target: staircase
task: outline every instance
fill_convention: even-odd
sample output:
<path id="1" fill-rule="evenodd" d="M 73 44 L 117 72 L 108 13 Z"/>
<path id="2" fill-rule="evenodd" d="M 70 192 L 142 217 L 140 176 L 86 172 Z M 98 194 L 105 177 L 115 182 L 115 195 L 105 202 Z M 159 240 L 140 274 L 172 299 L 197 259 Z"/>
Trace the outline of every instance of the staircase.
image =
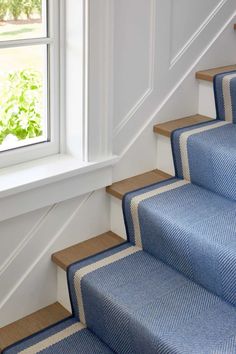
<path id="1" fill-rule="evenodd" d="M 105 189 L 111 197 L 111 231 L 56 253 L 52 255 L 52 260 L 58 268 L 58 284 L 61 304 L 56 303 L 12 324 L 0 329 L 0 350 L 4 349 L 42 330 L 40 342 L 45 342 L 48 333 L 43 330 L 53 325 L 49 331 L 52 339 L 47 348 L 57 343 L 56 335 L 63 332 L 63 338 L 75 337 L 73 343 L 77 343 L 81 353 L 108 353 L 117 352 L 132 353 L 180 353 L 181 341 L 185 345 L 183 353 L 192 353 L 201 354 L 216 353 L 236 354 L 236 320 L 235 305 L 236 289 L 231 289 L 230 296 L 217 288 L 216 264 L 208 264 L 209 276 L 206 280 L 202 274 L 205 268 L 198 264 L 198 271 L 191 269 L 185 257 L 185 252 L 190 251 L 182 239 L 182 244 L 174 243 L 170 235 L 163 233 L 163 242 L 156 247 L 155 240 L 149 239 L 149 232 L 143 226 L 143 236 L 138 242 L 132 239 L 132 226 L 127 226 L 129 209 L 133 199 L 138 198 L 140 193 L 150 193 L 155 188 L 165 188 L 170 184 L 170 179 L 175 173 L 170 139 L 174 132 L 198 125 L 214 124 L 216 115 L 214 108 L 212 83 L 215 75 L 236 70 L 236 64 L 223 67 L 196 72 L 196 77 L 199 81 L 200 110 L 198 114 L 155 125 L 152 129 L 157 136 L 157 165 L 158 169 L 117 182 Z M 170 293 L 178 293 L 178 303 L 169 295 L 157 306 L 159 313 L 154 316 L 161 318 L 159 322 L 152 325 L 148 321 L 157 309 L 150 306 L 142 319 L 133 316 L 136 302 L 142 302 L 143 307 L 145 303 L 145 298 L 151 297 L 150 289 L 161 297 L 161 292 L 168 287 Z M 83 285 L 81 271 L 113 257 L 118 257 L 119 262 L 123 262 L 121 271 L 116 269 L 111 259 L 108 269 L 110 273 L 106 281 L 106 272 L 100 271 L 98 285 L 95 278 L 88 278 L 87 284 Z M 213 193 L 207 195 L 212 202 L 204 209 L 205 202 L 199 199 L 198 206 L 202 203 L 202 210 L 214 210 L 215 203 L 231 210 L 235 203 Z M 87 300 L 79 308 L 79 313 L 75 312 L 77 298 L 71 280 L 76 278 L 76 273 Z M 154 219 L 149 218 L 149 223 L 155 228 L 155 219 L 159 219 L 164 231 L 165 221 L 172 222 L 171 227 L 177 234 L 179 225 L 172 221 L 168 210 L 164 216 L 158 209 Z M 215 350 L 204 352 L 204 345 L 222 335 L 224 341 Z M 202 189 L 187 191 L 185 186 L 181 185 L 182 197 L 189 201 L 197 194 L 203 193 Z M 113 289 L 113 284 L 119 283 L 124 278 L 123 287 L 130 296 L 129 301 Z M 135 282 L 136 292 L 129 288 L 132 277 L 140 277 L 145 285 L 140 287 Z M 125 241 L 126 234 L 121 205 L 122 199 L 126 217 L 126 224 L 131 244 Z M 70 289 L 73 311 L 72 317 L 66 282 L 66 273 L 71 282 Z M 176 340 L 166 334 L 174 326 L 173 321 L 177 323 L 175 336 L 180 339 Z M 189 321 L 188 315 L 193 317 L 199 328 L 190 322 L 183 333 L 180 327 Z M 194 251 L 198 255 L 199 250 L 198 239 L 193 237 Z M 102 318 L 105 322 L 92 323 L 92 314 Z M 125 263 L 128 254 L 135 271 L 129 272 L 129 262 Z M 163 308 L 169 308 L 174 315 L 167 318 Z M 194 336 L 203 338 L 200 347 L 194 340 Z M 14 346 L 5 353 L 21 352 Z M 158 332 L 159 343 L 154 342 L 154 331 Z M 166 249 L 171 247 L 177 252 L 170 255 Z M 127 338 L 127 332 L 130 328 L 129 321 L 132 325 L 132 329 Z M 32 339 L 31 349 L 38 343 Z M 74 320 L 74 316 L 80 318 L 81 324 Z M 175 201 L 169 200 L 169 210 Z M 175 206 L 181 213 L 181 208 L 177 202 Z M 171 183 L 179 183 L 179 179 L 173 179 Z M 206 319 L 210 307 L 214 309 Z M 230 341 L 225 340 L 227 330 Z M 28 353 L 38 352 L 36 347 Z M 206 230 L 199 220 L 199 227 Z M 197 231 L 190 230 L 192 234 L 198 235 Z M 21 351 L 25 350 L 23 340 Z M 210 240 L 208 244 L 209 250 L 212 245 Z M 126 309 L 127 304 L 134 310 Z M 104 329 L 108 324 L 113 328 Z M 165 333 L 161 332 L 160 328 L 165 328 Z M 114 303 L 115 296 L 120 300 Z M 232 260 L 232 269 L 236 267 Z M 235 281 L 233 275 L 229 281 Z M 141 298 L 135 298 L 137 292 Z M 147 205 L 144 212 L 150 209 Z M 188 342 L 192 343 L 188 350 Z M 182 259 L 177 257 L 182 253 Z M 214 249 L 212 261 L 214 263 Z M 109 324 L 109 315 L 112 320 Z M 208 258 L 203 258 L 206 263 Z M 139 269 L 141 263 L 143 269 Z M 112 274 L 116 271 L 116 277 Z M 117 321 L 117 313 L 120 317 Z"/>

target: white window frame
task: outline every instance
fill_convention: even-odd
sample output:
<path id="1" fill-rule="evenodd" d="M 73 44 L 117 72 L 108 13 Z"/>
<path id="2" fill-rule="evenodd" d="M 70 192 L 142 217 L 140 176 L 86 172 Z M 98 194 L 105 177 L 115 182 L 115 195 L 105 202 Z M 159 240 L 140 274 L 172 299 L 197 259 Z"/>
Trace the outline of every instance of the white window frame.
<path id="1" fill-rule="evenodd" d="M 60 103 L 62 98 L 60 94 L 60 61 L 61 55 L 59 46 L 60 36 L 60 12 L 61 0 L 48 0 L 47 3 L 47 32 L 45 38 L 11 40 L 2 42 L 0 42 L 0 53 L 2 48 L 7 48 L 27 46 L 38 45 L 47 45 L 47 53 L 48 57 L 47 66 L 48 78 L 47 82 L 48 88 L 47 92 L 48 112 L 48 121 L 50 125 L 49 137 L 50 137 L 49 141 L 42 142 L 17 148 L 0 152 L 0 168 L 1 168 L 41 158 L 51 155 L 56 154 L 60 152 L 60 137 L 59 133 L 60 129 Z"/>
<path id="2" fill-rule="evenodd" d="M 91 192 L 103 188 L 112 183 L 112 176 L 113 166 L 119 161 L 119 157 L 112 154 L 112 111 L 113 83 L 112 79 L 113 47 L 112 39 L 113 27 L 113 0 L 48 0 L 60 2 L 60 49 L 60 62 L 58 66 L 60 70 L 60 82 L 53 85 L 56 91 L 60 86 L 60 91 L 58 95 L 60 101 L 55 102 L 55 115 L 60 109 L 60 141 L 58 153 L 52 151 L 49 156 L 37 159 L 36 153 L 31 152 L 32 160 L 27 162 L 0 169 L 0 207 L 2 211 L 0 221 L 24 214 L 28 212 Z"/>

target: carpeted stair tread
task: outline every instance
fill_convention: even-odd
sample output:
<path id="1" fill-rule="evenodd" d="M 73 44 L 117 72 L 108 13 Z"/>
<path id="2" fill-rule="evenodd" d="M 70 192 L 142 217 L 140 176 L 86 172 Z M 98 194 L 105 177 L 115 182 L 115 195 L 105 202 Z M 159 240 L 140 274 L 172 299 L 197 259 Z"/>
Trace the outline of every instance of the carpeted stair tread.
<path id="1" fill-rule="evenodd" d="M 189 280 L 181 274 L 132 244 L 128 243 L 72 266 L 69 270 L 69 278 L 74 312 L 92 331 L 112 348 L 117 353 L 132 353 L 189 354 L 232 353 L 236 352 L 236 308 L 225 302 L 213 294 Z M 225 351 L 227 347 L 231 351 Z"/>
<path id="2" fill-rule="evenodd" d="M 176 176 L 183 178 L 212 191 L 231 199 L 236 200 L 236 124 L 236 107 L 236 72 L 216 75 L 214 79 L 214 91 L 215 95 L 217 119 L 211 122 L 200 124 L 193 127 L 189 127 L 176 130 L 172 134 L 172 150 L 175 164 Z"/>
<path id="3" fill-rule="evenodd" d="M 213 68 L 205 70 L 203 70 L 196 72 L 196 78 L 200 80 L 209 81 L 213 81 L 215 75 L 231 71 L 235 71 L 236 69 L 236 65 L 234 64 L 230 65 L 221 67 Z"/>
<path id="4" fill-rule="evenodd" d="M 53 304 L 48 306 L 44 308 L 39 310 L 32 314 L 27 316 L 4 327 L 0 328 L 0 352 L 5 348 L 22 339 L 25 338 L 54 324 L 61 320 L 65 319 L 71 315 L 65 308 L 58 303 Z"/>
<path id="5" fill-rule="evenodd" d="M 17 353 L 32 354 L 36 353 L 53 354 L 112 354 L 113 352 L 83 325 L 74 318 L 70 318 L 59 323 L 13 346 L 6 349 L 3 353 L 6 354 L 15 354 Z"/>
<path id="6" fill-rule="evenodd" d="M 118 182 L 116 182 L 106 188 L 107 193 L 119 199 L 122 199 L 125 194 L 132 191 L 149 185 L 170 178 L 171 176 L 164 172 L 156 169 L 133 177 L 128 178 Z"/>
<path id="7" fill-rule="evenodd" d="M 217 119 L 225 121 L 232 123 L 236 123 L 236 71 L 232 72 L 225 74 L 219 74 L 215 76 L 214 81 L 214 91 L 216 110 Z"/>
<path id="8" fill-rule="evenodd" d="M 201 123 L 212 120 L 212 118 L 198 114 L 178 119 L 176 119 L 172 121 L 164 122 L 166 123 L 157 124 L 153 127 L 153 131 L 158 134 L 163 136 L 170 137 L 173 131 L 177 129 L 186 127 Z"/>
<path id="9" fill-rule="evenodd" d="M 182 129 L 174 132 L 172 136 L 172 142 L 176 172 L 179 177 L 189 180 L 193 183 L 201 186 L 207 189 L 231 199 L 236 200 L 236 166 L 235 162 L 236 150 L 236 125 L 218 120 L 208 123 L 198 126 Z"/>
<path id="10" fill-rule="evenodd" d="M 170 265 L 194 281 L 236 306 L 236 203 L 212 192 L 183 180 L 175 178 L 169 181 L 160 183 L 129 194 L 125 198 L 123 204 L 129 240 L 157 258 Z"/>
<path id="11" fill-rule="evenodd" d="M 125 242 L 121 237 L 110 231 L 102 234 L 85 241 L 72 246 L 57 252 L 52 255 L 52 261 L 60 267 L 65 270 L 73 263 L 94 255 Z"/>

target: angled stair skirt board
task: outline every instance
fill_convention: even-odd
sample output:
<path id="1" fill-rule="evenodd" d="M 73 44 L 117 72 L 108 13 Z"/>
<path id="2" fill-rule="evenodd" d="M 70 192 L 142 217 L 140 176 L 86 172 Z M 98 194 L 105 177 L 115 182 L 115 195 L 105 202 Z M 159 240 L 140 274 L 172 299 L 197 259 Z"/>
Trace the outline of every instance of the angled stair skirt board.
<path id="1" fill-rule="evenodd" d="M 235 91 L 236 83 L 234 74 L 228 73 L 214 79 L 217 114 L 217 119 L 174 131 L 171 138 L 176 170 L 176 176 L 125 194 L 123 198 L 123 209 L 128 241 L 111 249 L 70 265 L 67 269 L 68 284 L 73 313 L 71 318 L 4 351 L 4 353 L 33 353 L 37 352 L 54 353 L 83 353 L 182 354 L 236 354 L 236 166 L 236 151 L 235 108 L 236 98 Z"/>

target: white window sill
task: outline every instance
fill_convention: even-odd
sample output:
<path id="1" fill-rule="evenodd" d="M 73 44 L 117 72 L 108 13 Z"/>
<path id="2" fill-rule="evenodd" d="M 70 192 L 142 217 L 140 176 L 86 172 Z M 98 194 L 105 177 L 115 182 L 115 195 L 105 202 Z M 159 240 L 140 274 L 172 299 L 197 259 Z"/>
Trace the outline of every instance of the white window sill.
<path id="1" fill-rule="evenodd" d="M 112 166 L 118 161 L 118 157 L 114 156 L 103 161 L 88 163 L 82 162 L 68 155 L 55 155 L 50 157 L 45 158 L 1 169 L 0 172 L 0 221 L 16 216 L 68 199 L 85 194 L 94 190 L 102 188 L 112 183 Z"/>

